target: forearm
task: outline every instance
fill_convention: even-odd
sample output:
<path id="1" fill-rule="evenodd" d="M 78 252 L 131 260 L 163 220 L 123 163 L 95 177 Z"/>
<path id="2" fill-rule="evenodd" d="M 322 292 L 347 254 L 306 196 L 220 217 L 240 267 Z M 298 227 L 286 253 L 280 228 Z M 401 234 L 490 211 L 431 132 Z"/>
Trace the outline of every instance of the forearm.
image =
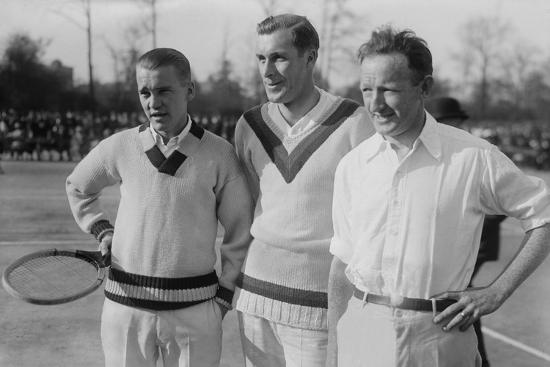
<path id="1" fill-rule="evenodd" d="M 334 255 L 332 262 L 329 276 L 328 289 L 328 325 L 329 331 L 327 361 L 327 366 L 337 366 L 337 326 L 338 322 L 345 311 L 349 300 L 352 295 L 353 287 L 346 277 L 345 272 L 346 264 L 335 256 Z"/>
<path id="2" fill-rule="evenodd" d="M 222 267 L 220 277 L 220 286 L 232 293 L 225 292 L 225 298 L 230 304 L 233 291 L 248 249 L 251 241 L 250 228 L 252 221 L 252 202 L 245 182 L 243 176 L 230 182 L 224 187 L 220 203 L 218 206 L 218 218 L 225 231 L 224 237 L 220 249 Z"/>
<path id="3" fill-rule="evenodd" d="M 504 302 L 519 286 L 546 258 L 550 252 L 550 225 L 549 224 L 536 228 L 526 233 L 519 250 L 517 254 L 504 270 L 490 286 L 491 288 L 495 289 L 502 298 L 500 302 Z"/>

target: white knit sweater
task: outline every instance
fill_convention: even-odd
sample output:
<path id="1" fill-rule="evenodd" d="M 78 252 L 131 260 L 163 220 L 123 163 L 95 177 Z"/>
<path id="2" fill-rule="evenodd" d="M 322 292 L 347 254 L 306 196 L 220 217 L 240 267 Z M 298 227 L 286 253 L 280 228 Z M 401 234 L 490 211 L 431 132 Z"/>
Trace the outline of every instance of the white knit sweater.
<path id="1" fill-rule="evenodd" d="M 119 302 L 135 306 L 161 309 L 182 307 L 211 298 L 216 294 L 229 303 L 250 240 L 251 202 L 247 186 L 232 146 L 224 140 L 193 124 L 191 131 L 180 143 L 176 151 L 167 160 L 155 145 L 150 131 L 144 125 L 118 133 L 104 140 L 78 164 L 67 180 L 67 190 L 70 206 L 78 225 L 86 232 L 94 232 L 94 226 L 104 225 L 109 219 L 101 208 L 99 198 L 104 187 L 120 183 L 121 197 L 114 229 L 112 248 L 112 271 L 106 286 L 106 295 Z M 226 231 L 221 249 L 222 271 L 219 275 L 219 291 L 216 279 L 211 276 L 216 261 L 215 244 L 218 219 Z"/>
<path id="2" fill-rule="evenodd" d="M 322 91 L 321 106 L 313 107 L 318 112 L 311 116 L 306 129 L 298 135 L 290 136 L 276 122 L 278 110 L 274 104 L 268 103 L 248 111 L 238 122 L 235 137 L 237 154 L 243 163 L 256 202 L 254 220 L 251 230 L 254 239 L 249 250 L 236 291 L 236 306 L 238 310 L 288 325 L 310 329 L 327 329 L 327 292 L 329 269 L 332 256 L 329 252 L 329 243 L 333 234 L 331 214 L 334 173 L 339 160 L 354 147 L 373 133 L 373 128 L 364 109 L 354 102 L 337 97 Z"/>

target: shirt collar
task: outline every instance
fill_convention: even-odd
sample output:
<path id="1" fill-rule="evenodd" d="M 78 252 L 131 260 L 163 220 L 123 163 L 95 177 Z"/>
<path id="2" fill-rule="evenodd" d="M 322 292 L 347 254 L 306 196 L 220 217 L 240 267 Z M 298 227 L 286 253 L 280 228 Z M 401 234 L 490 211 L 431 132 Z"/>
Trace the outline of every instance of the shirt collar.
<path id="1" fill-rule="evenodd" d="M 438 124 L 436 120 L 426 110 L 426 122 L 424 127 L 418 139 L 426 148 L 429 154 L 433 156 L 435 159 L 440 160 L 442 153 L 442 147 L 441 138 L 438 132 Z"/>
<path id="2" fill-rule="evenodd" d="M 164 144 L 164 143 L 160 134 L 150 125 L 149 124 L 149 128 L 154 139 L 156 144 L 161 144 L 165 146 L 169 145 L 178 144 L 186 137 L 189 132 L 190 131 L 192 122 L 190 117 L 188 114 L 187 119 L 187 123 L 183 130 L 176 136 L 170 139 L 167 144 Z"/>
<path id="3" fill-rule="evenodd" d="M 426 122 L 419 136 L 413 145 L 418 145 L 418 143 L 422 143 L 430 155 L 432 155 L 435 159 L 440 160 L 442 152 L 441 140 L 437 130 L 437 122 L 426 110 Z M 371 143 L 367 145 L 363 155 L 368 162 L 370 160 L 381 151 L 389 147 L 386 141 L 380 133 L 376 133 L 369 139 Z"/>

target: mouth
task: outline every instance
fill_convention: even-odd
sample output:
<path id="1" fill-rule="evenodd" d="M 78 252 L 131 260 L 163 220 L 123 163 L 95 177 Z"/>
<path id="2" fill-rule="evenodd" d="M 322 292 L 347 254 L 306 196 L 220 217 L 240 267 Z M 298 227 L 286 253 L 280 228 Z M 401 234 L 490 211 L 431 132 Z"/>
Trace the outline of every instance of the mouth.
<path id="1" fill-rule="evenodd" d="M 272 88 L 279 86 L 281 83 L 282 85 L 282 81 L 273 82 L 271 81 L 264 81 L 264 85 L 267 87 Z"/>
<path id="2" fill-rule="evenodd" d="M 150 118 L 159 119 L 166 117 L 168 115 L 165 113 L 155 112 L 150 114 Z"/>
<path id="3" fill-rule="evenodd" d="M 384 122 L 389 120 L 395 115 L 392 113 L 380 114 L 376 113 L 371 113 L 372 118 L 378 121 Z"/>

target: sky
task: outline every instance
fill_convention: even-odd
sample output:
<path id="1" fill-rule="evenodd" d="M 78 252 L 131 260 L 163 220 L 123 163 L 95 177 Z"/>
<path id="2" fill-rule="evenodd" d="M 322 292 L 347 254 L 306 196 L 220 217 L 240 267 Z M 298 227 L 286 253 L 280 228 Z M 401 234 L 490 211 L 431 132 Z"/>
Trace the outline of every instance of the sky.
<path id="1" fill-rule="evenodd" d="M 435 71 L 450 79 L 460 77 L 455 56 L 461 49 L 460 38 L 461 28 L 467 20 L 477 16 L 495 16 L 514 25 L 514 36 L 541 49 L 540 57 L 550 58 L 550 1 L 546 0 L 347 0 L 346 5 L 357 17 L 357 29 L 362 29 L 355 44 L 348 47 L 354 52 L 362 42 L 367 40 L 371 30 L 380 25 L 390 23 L 399 28 L 410 28 L 427 41 L 433 55 Z M 268 0 L 157 0 L 158 24 L 157 46 L 177 48 L 188 57 L 195 75 L 200 82 L 218 69 L 224 52 L 234 65 L 235 75 L 242 77 L 254 69 L 255 25 L 265 17 L 261 4 Z M 0 24 L 0 53 L 4 50 L 9 35 L 15 32 L 26 32 L 34 39 L 41 38 L 49 42 L 43 59 L 47 62 L 57 59 L 74 68 L 75 82 L 87 81 L 87 50 L 84 12 L 81 0 L 0 0 L 0 7 L 3 20 Z M 108 47 L 122 51 L 128 44 L 125 34 L 130 27 L 144 28 L 140 25 L 149 15 L 143 0 L 92 0 L 93 60 L 95 78 L 102 82 L 112 81 L 114 77 L 114 63 Z M 304 0 L 298 1 L 282 0 L 276 2 L 276 13 L 291 12 L 307 16 L 320 33 L 323 0 Z M 356 73 L 346 64 L 331 74 L 334 85 L 355 83 Z M 140 39 L 138 45 L 144 52 L 152 47 L 151 37 L 146 36 Z"/>

